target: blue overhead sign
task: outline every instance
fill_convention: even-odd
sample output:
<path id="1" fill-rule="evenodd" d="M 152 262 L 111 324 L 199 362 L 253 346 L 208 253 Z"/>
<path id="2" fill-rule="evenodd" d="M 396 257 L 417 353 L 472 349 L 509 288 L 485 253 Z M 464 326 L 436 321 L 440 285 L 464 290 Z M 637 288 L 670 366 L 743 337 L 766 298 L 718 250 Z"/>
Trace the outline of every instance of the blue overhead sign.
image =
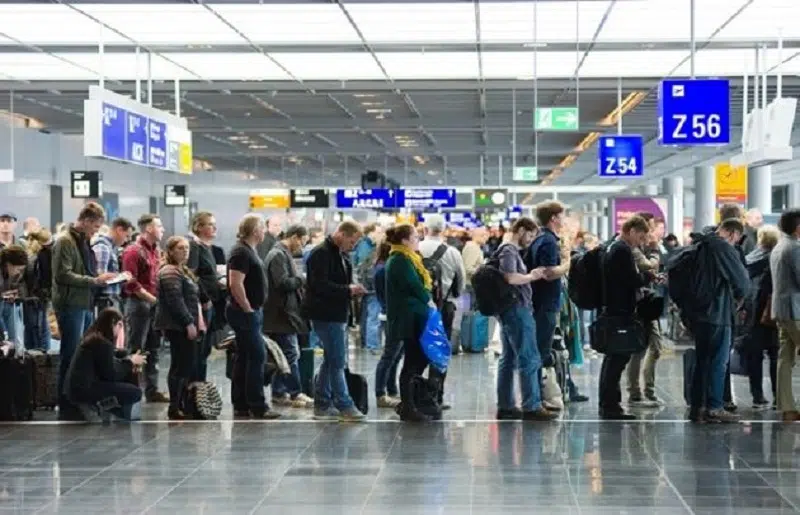
<path id="1" fill-rule="evenodd" d="M 127 127 L 126 142 L 126 153 L 125 160 L 138 164 L 143 165 L 147 164 L 148 148 L 147 118 L 132 112 L 126 112 Z M 105 131 L 103 137 L 105 141 Z"/>
<path id="2" fill-rule="evenodd" d="M 336 207 L 345 209 L 356 208 L 374 208 L 381 209 L 398 207 L 396 191 L 389 189 L 367 189 L 363 190 L 357 189 L 339 189 L 336 193 Z"/>
<path id="3" fill-rule="evenodd" d="M 112 159 L 126 160 L 125 131 L 126 133 L 127 112 L 123 109 L 107 103 L 102 103 L 102 153 Z"/>
<path id="4" fill-rule="evenodd" d="M 599 138 L 598 145 L 598 176 L 603 177 L 642 177 L 644 173 L 643 144 L 642 135 L 604 135 Z"/>
<path id="5" fill-rule="evenodd" d="M 443 208 L 454 208 L 456 205 L 456 193 L 455 189 L 398 189 L 397 207 L 402 207 L 416 209 Z"/>
<path id="6" fill-rule="evenodd" d="M 671 79 L 662 81 L 659 87 L 659 143 L 663 145 L 683 145 L 688 146 L 711 145 L 726 145 L 730 143 L 730 88 L 729 81 L 724 79 Z"/>

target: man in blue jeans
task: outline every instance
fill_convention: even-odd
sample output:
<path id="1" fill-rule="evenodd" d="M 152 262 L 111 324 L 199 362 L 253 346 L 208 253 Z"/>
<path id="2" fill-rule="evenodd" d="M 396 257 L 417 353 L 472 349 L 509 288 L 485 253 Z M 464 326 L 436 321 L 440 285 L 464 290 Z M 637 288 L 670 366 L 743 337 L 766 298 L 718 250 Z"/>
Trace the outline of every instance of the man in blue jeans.
<path id="1" fill-rule="evenodd" d="M 547 421 L 557 418 L 557 413 L 549 411 L 542 405 L 540 385 L 538 374 L 542 363 L 535 341 L 536 331 L 532 313 L 532 293 L 530 283 L 543 277 L 544 269 L 538 268 L 528 272 L 520 254 L 520 249 L 528 247 L 536 236 L 539 227 L 529 218 L 524 217 L 517 220 L 512 224 L 510 241 L 501 245 L 496 252 L 500 270 L 504 275 L 507 283 L 517 288 L 517 302 L 499 316 L 502 327 L 503 348 L 498 365 L 497 388 L 498 408 L 496 417 L 500 420 L 516 420 Z M 518 368 L 520 379 L 520 388 L 522 396 L 522 410 L 516 407 L 514 388 L 514 373 Z"/>
<path id="2" fill-rule="evenodd" d="M 704 275 L 702 284 L 714 287 L 708 296 L 712 303 L 707 306 L 697 306 L 688 313 L 689 328 L 695 338 L 696 348 L 696 362 L 691 391 L 690 420 L 694 422 L 725 423 L 735 423 L 739 421 L 739 417 L 724 410 L 724 398 L 727 368 L 730 354 L 732 325 L 736 304 L 744 298 L 750 286 L 749 276 L 734 247 L 744 232 L 743 223 L 737 219 L 722 220 L 714 233 L 697 235 L 696 241 L 700 244 L 698 263 L 700 273 Z"/>
<path id="3" fill-rule="evenodd" d="M 232 376 L 232 400 L 235 416 L 259 419 L 275 419 L 281 416 L 272 410 L 264 396 L 264 368 L 266 360 L 266 349 L 262 337 L 263 315 L 262 307 L 267 299 L 267 282 L 263 268 L 263 263 L 256 251 L 256 247 L 263 241 L 266 230 L 265 223 L 259 215 L 249 214 L 244 216 L 239 225 L 237 237 L 238 241 L 231 250 L 227 265 L 230 296 L 226 310 L 227 319 L 236 336 L 236 351 L 234 357 Z"/>
<path id="4" fill-rule="evenodd" d="M 345 333 L 352 298 L 362 296 L 366 291 L 362 285 L 352 284 L 352 267 L 348 255 L 361 236 L 361 228 L 356 222 L 344 221 L 338 227 L 336 231 L 312 251 L 307 262 L 307 294 L 305 298 L 305 311 L 324 348 L 323 360 L 318 372 L 314 403 L 314 418 L 318 420 L 365 421 L 366 415 L 357 409 L 349 393 L 345 378 L 348 348 Z"/>
<path id="5" fill-rule="evenodd" d="M 53 246 L 52 267 L 53 280 L 52 289 L 52 302 L 61 334 L 60 365 L 58 382 L 59 400 L 59 418 L 63 420 L 84 420 L 80 411 L 68 401 L 63 392 L 64 381 L 72 359 L 85 331 L 92 322 L 95 289 L 103 286 L 117 274 L 113 272 L 97 275 L 93 252 L 90 246 L 91 239 L 103 224 L 105 217 L 105 210 L 97 203 L 89 202 L 81 209 L 77 221 L 69 226 L 57 239 Z"/>

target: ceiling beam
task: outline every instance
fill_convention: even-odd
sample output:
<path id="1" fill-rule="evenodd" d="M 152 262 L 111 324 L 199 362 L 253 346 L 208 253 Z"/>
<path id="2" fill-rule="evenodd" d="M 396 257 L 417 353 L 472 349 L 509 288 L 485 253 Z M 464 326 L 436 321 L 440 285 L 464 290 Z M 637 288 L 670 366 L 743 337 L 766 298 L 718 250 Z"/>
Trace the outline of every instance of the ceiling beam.
<path id="1" fill-rule="evenodd" d="M 259 149 L 249 149 L 243 145 L 239 147 L 232 147 L 230 151 L 212 150 L 204 153 L 201 147 L 193 149 L 196 156 L 209 157 L 231 156 L 240 155 L 276 157 L 285 156 L 315 156 L 319 155 L 336 156 L 365 156 L 384 157 L 388 148 L 392 154 L 400 158 L 418 156 L 439 159 L 466 156 L 473 156 L 479 153 L 484 153 L 488 155 L 498 155 L 511 156 L 511 150 L 506 147 L 495 147 L 477 146 L 468 148 L 462 147 L 451 147 L 440 149 L 431 148 L 427 149 L 418 148 L 410 149 L 399 147 L 381 147 L 373 145 L 367 146 L 363 145 L 332 148 L 328 145 L 323 146 L 313 145 L 301 148 Z M 556 160 L 563 155 L 563 149 L 540 149 L 540 164 L 543 159 L 552 158 Z M 534 152 L 534 145 L 518 147 L 518 154 L 530 153 Z M 457 168 L 457 162 L 450 161 L 449 166 Z"/>

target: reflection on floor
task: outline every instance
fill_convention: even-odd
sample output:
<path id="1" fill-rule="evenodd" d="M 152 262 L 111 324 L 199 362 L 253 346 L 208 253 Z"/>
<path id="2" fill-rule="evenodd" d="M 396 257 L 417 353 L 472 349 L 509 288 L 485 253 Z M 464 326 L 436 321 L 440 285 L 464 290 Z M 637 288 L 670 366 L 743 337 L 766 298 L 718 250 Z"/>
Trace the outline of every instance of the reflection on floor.
<path id="1" fill-rule="evenodd" d="M 658 394 L 668 403 L 663 409 L 640 412 L 645 420 L 635 423 L 597 422 L 595 401 L 570 407 L 560 424 L 493 422 L 495 358 L 488 354 L 456 357 L 448 379 L 448 401 L 454 406 L 442 423 L 417 426 L 395 423 L 393 413 L 372 413 L 373 423 L 356 425 L 311 422 L 305 410 L 287 409 L 283 422 L 231 422 L 229 406 L 222 421 L 173 423 L 164 422 L 164 407 L 147 406 L 145 423 L 105 427 L 48 423 L 0 426 L 0 510 L 18 513 L 279 514 L 506 514 L 728 514 L 766 514 L 797 513 L 800 506 L 800 427 L 774 423 L 775 413 L 755 414 L 745 407 L 751 402 L 744 382 L 737 379 L 740 405 L 749 423 L 732 427 L 694 426 L 684 422 L 680 358 L 666 356 L 659 365 Z M 594 359 L 574 375 L 583 389 L 594 398 L 599 361 Z M 372 374 L 376 358 L 358 353 L 352 359 L 352 369 Z M 217 381 L 229 393 L 220 362 L 216 362 Z"/>

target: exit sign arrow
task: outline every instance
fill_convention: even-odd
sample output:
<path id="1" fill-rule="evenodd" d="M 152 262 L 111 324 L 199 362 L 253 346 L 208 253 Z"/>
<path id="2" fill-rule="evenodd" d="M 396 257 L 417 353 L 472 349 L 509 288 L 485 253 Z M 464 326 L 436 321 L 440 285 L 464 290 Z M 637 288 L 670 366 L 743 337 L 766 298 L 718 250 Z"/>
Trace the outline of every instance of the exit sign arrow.
<path id="1" fill-rule="evenodd" d="M 536 109 L 534 119 L 534 126 L 535 130 L 548 131 L 575 131 L 579 130 L 579 111 L 578 107 L 545 107 Z"/>

